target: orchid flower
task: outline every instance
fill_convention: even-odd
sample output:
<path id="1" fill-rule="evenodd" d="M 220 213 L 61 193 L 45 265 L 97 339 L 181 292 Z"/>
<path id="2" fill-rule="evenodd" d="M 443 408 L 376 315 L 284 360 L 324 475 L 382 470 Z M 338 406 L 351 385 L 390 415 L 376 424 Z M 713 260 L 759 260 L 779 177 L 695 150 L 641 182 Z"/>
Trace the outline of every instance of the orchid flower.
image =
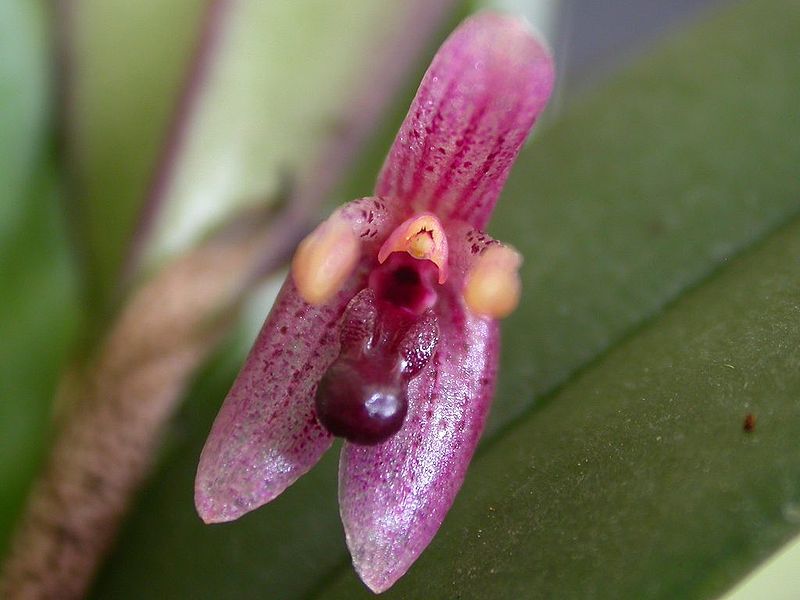
<path id="1" fill-rule="evenodd" d="M 300 244 L 292 263 L 292 269 L 213 426 L 200 460 L 195 487 L 197 511 L 206 523 L 230 521 L 274 499 L 315 464 L 337 436 L 344 438 L 339 471 L 339 509 L 356 571 L 373 592 L 384 591 L 402 576 L 434 537 L 461 486 L 485 422 L 493 394 L 499 351 L 499 320 L 515 309 L 520 295 L 519 253 L 482 233 L 519 150 L 551 94 L 554 72 L 550 53 L 519 19 L 483 12 L 465 21 L 444 43 L 428 69 L 380 174 L 374 195 L 341 206 Z"/>

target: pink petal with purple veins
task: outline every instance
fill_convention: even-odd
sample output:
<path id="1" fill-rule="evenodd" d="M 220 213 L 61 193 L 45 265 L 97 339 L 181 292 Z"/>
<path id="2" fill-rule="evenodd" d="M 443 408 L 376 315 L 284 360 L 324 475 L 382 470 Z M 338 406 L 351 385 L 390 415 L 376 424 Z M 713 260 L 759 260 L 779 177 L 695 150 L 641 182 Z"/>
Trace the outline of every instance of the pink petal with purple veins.
<path id="1" fill-rule="evenodd" d="M 467 20 L 449 37 L 436 55 L 423 80 L 380 174 L 376 188 L 376 195 L 403 200 L 417 210 L 428 210 L 442 218 L 457 217 L 480 229 L 485 226 L 512 165 L 534 122 L 545 106 L 553 87 L 554 67 L 550 53 L 541 41 L 534 37 L 523 22 L 513 17 L 491 13 L 481 13 Z"/>
<path id="2" fill-rule="evenodd" d="M 436 354 L 409 387 L 409 410 L 406 422 L 396 435 L 380 446 L 362 446 L 346 443 L 342 450 L 339 479 L 340 510 L 353 563 L 361 578 L 373 591 L 380 592 L 388 588 L 405 573 L 435 535 L 460 488 L 485 422 L 492 396 L 499 348 L 497 322 L 476 317 L 463 308 L 454 289 L 446 285 L 437 307 L 440 335 Z"/>
<path id="3" fill-rule="evenodd" d="M 216 418 L 200 459 L 195 486 L 195 502 L 199 514 L 205 522 L 230 521 L 272 500 L 315 464 L 332 443 L 332 436 L 318 424 L 315 414 L 314 396 L 318 382 L 339 353 L 338 322 L 347 304 L 356 293 L 365 287 L 368 272 L 376 263 L 377 245 L 400 218 L 378 198 L 366 198 L 344 205 L 339 211 L 352 225 L 364 249 L 364 259 L 334 298 L 319 308 L 312 307 L 299 296 L 291 278 L 287 279 L 245 363 Z"/>

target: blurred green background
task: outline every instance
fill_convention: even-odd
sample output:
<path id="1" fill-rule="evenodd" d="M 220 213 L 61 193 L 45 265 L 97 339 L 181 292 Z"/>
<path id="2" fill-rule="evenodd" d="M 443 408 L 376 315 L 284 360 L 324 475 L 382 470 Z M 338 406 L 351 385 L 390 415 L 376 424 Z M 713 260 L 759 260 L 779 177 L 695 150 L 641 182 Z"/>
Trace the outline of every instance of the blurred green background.
<path id="1" fill-rule="evenodd" d="M 433 544 L 387 596 L 402 598 L 710 598 L 722 596 L 800 533 L 800 6 L 795 0 L 724 2 L 526 1 L 420 2 L 305 0 L 301 2 L 62 0 L 1 0 L 0 10 L 0 468 L 0 554 L 5 553 L 15 521 L 57 426 L 57 390 L 64 367 L 88 360 L 134 289 L 242 211 L 302 199 L 317 219 L 337 203 L 367 194 L 422 73 L 439 42 L 464 15 L 486 6 L 521 12 L 549 37 L 560 69 L 557 97 L 512 174 L 489 232 L 524 252 L 522 307 L 505 323 L 501 377 L 490 423 L 463 490 Z M 254 289 L 230 333 L 198 374 L 167 434 L 159 459 L 93 589 L 95 598 L 352 598 L 370 595 L 351 570 L 337 513 L 335 451 L 278 500 L 232 524 L 204 527 L 193 510 L 192 479 L 203 440 L 271 298 L 275 275 Z M 734 593 L 737 598 L 800 597 L 796 540 L 780 562 Z M 755 432 L 742 430 L 748 413 L 758 417 Z"/>

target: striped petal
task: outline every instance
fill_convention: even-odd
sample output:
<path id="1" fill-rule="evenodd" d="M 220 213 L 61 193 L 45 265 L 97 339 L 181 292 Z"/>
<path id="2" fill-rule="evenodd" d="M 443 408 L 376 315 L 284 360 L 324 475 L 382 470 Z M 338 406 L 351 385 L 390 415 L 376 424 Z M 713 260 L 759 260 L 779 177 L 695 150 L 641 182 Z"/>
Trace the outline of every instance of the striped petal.
<path id="1" fill-rule="evenodd" d="M 368 272 L 376 263 L 377 247 L 398 218 L 378 198 L 365 198 L 345 205 L 337 211 L 352 227 L 363 248 L 362 258 L 355 271 L 333 298 L 317 308 L 301 299 L 291 277 L 287 279 L 242 369 L 232 387 L 213 425 L 200 459 L 195 486 L 195 502 L 199 514 L 206 523 L 230 521 L 272 500 L 315 464 L 332 443 L 332 436 L 317 423 L 314 407 L 314 396 L 318 382 L 339 353 L 338 322 L 347 304 L 356 293 L 365 287 Z"/>
<path id="2" fill-rule="evenodd" d="M 554 79 L 554 68 L 549 51 L 518 18 L 490 13 L 481 13 L 464 22 L 447 40 L 436 55 L 423 80 L 380 174 L 376 188 L 376 195 L 402 200 L 418 211 L 424 210 L 432 212 L 441 218 L 456 217 L 480 229 L 485 226 L 512 165 L 531 128 L 550 96 Z"/>
<path id="3" fill-rule="evenodd" d="M 454 290 L 445 288 L 437 306 L 440 334 L 436 354 L 418 377 L 412 380 L 409 390 L 409 412 L 403 428 L 391 439 L 379 446 L 362 446 L 346 443 L 342 450 L 339 479 L 340 511 L 354 565 L 362 580 L 376 593 L 385 590 L 404 574 L 435 535 L 460 488 L 483 427 L 492 396 L 499 346 L 497 322 L 473 316 L 458 301 Z"/>

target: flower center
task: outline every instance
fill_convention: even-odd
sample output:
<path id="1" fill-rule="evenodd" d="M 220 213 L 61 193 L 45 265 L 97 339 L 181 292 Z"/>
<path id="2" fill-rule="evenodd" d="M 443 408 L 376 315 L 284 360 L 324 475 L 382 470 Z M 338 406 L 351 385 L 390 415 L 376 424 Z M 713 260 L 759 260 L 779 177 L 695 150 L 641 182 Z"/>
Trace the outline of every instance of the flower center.
<path id="1" fill-rule="evenodd" d="M 448 246 L 447 237 L 438 219 L 432 214 L 425 213 L 411 218 L 396 227 L 380 248 L 378 255 L 379 266 L 370 274 L 369 285 L 375 292 L 378 299 L 387 302 L 400 309 L 419 315 L 433 306 L 437 300 L 436 285 L 444 283 L 447 277 Z"/>
<path id="2" fill-rule="evenodd" d="M 381 265 L 374 269 L 369 278 L 369 287 L 374 290 L 378 299 L 388 303 L 399 309 L 407 311 L 415 315 L 420 315 L 435 304 L 437 298 L 436 287 L 436 281 L 438 270 L 435 264 L 428 260 L 419 260 L 404 252 L 395 252 Z"/>
<path id="3" fill-rule="evenodd" d="M 367 445 L 381 443 L 396 433 L 401 427 L 407 411 L 407 390 L 410 382 L 425 366 L 435 350 L 438 339 L 438 326 L 432 310 L 417 314 L 380 296 L 370 287 L 356 295 L 345 310 L 340 325 L 340 354 L 320 380 L 315 397 L 315 404 L 318 420 L 331 433 L 355 443 Z M 419 276 L 416 271 L 400 266 L 387 275 L 387 279 L 401 280 L 405 278 L 413 280 Z M 413 289 L 416 285 L 412 282 L 408 287 Z M 398 291 L 387 285 L 393 293 Z M 405 289 L 404 283 L 397 288 Z"/>
<path id="4" fill-rule="evenodd" d="M 407 220 L 393 230 L 378 251 L 378 264 L 369 275 L 368 286 L 353 298 L 344 312 L 340 325 L 340 353 L 319 381 L 315 397 L 316 417 L 329 432 L 358 444 L 379 444 L 396 433 L 402 425 L 408 408 L 407 391 L 411 379 L 420 372 L 435 351 L 438 335 L 436 319 L 431 310 L 437 299 L 436 287 L 447 280 L 448 254 L 447 238 L 440 222 L 434 215 L 425 213 Z M 335 260 L 328 258 L 341 244 L 347 249 L 352 236 L 335 222 L 319 227 L 304 243 L 294 264 L 295 280 L 300 292 L 306 300 L 323 301 L 339 283 L 340 273 L 352 270 L 352 262 L 347 251 Z"/>

